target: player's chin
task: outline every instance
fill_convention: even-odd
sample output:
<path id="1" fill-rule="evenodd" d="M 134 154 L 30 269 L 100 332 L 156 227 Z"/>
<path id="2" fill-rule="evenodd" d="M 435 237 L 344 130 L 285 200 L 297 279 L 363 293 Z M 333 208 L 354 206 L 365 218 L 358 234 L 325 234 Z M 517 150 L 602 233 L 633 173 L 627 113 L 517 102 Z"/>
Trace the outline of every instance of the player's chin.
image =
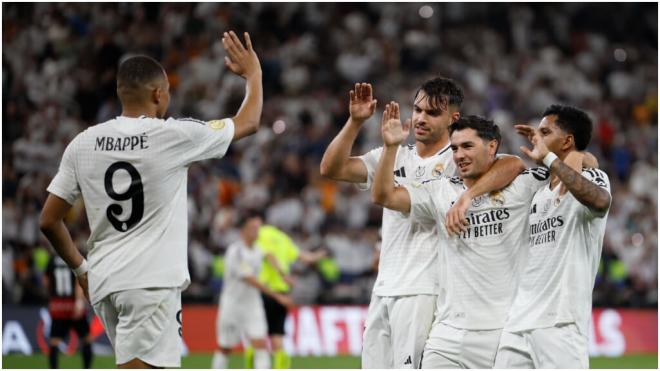
<path id="1" fill-rule="evenodd" d="M 426 131 L 422 131 L 416 130 L 415 133 L 415 140 L 422 143 L 426 143 L 431 141 L 431 137 L 430 137 L 428 132 Z"/>

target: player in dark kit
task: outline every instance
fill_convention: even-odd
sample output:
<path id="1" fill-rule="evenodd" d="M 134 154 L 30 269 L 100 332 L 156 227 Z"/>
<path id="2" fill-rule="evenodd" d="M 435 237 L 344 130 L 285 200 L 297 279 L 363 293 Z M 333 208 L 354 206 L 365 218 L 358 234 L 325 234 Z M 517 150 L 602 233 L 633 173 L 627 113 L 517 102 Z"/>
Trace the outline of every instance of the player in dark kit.
<path id="1" fill-rule="evenodd" d="M 44 281 L 49 295 L 49 312 L 52 320 L 49 341 L 49 368 L 58 368 L 59 344 L 67 337 L 71 328 L 75 331 L 80 341 L 83 363 L 83 367 L 87 369 L 91 367 L 93 355 L 91 346 L 92 340 L 90 333 L 90 327 L 86 316 L 87 312 L 83 291 L 76 279 L 73 272 L 59 256 L 55 255 L 50 258 L 44 277 Z"/>

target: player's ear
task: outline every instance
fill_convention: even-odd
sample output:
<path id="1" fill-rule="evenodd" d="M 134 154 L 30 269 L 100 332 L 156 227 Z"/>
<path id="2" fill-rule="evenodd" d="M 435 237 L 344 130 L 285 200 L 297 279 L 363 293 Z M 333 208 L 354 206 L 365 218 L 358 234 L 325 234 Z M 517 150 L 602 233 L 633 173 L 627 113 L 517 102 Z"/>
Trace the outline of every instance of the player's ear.
<path id="1" fill-rule="evenodd" d="M 564 141 L 562 144 L 562 150 L 567 151 L 572 150 L 570 149 L 575 148 L 575 139 L 573 135 L 572 134 L 568 134 L 564 140 Z"/>
<path id="2" fill-rule="evenodd" d="M 461 115 L 459 111 L 455 111 L 451 113 L 451 117 L 450 124 L 451 124 L 459 120 Z"/>
<path id="3" fill-rule="evenodd" d="M 158 105 L 163 97 L 163 93 L 160 87 L 155 87 L 152 91 L 152 101 L 157 105 Z"/>
<path id="4" fill-rule="evenodd" d="M 494 157 L 496 155 L 497 147 L 498 149 L 498 144 L 497 140 L 493 139 L 494 140 L 490 140 L 488 144 L 488 151 L 489 155 Z"/>

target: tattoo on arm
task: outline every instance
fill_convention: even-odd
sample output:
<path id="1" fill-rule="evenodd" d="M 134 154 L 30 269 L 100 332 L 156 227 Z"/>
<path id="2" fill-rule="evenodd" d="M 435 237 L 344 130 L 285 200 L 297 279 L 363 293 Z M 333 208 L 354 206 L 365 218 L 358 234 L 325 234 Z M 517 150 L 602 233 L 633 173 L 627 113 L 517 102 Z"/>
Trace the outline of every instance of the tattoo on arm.
<path id="1" fill-rule="evenodd" d="M 607 191 L 587 179 L 560 160 L 555 160 L 551 166 L 551 171 L 556 175 L 579 202 L 588 207 L 597 211 L 602 212 L 606 211 L 609 207 L 611 197 Z"/>

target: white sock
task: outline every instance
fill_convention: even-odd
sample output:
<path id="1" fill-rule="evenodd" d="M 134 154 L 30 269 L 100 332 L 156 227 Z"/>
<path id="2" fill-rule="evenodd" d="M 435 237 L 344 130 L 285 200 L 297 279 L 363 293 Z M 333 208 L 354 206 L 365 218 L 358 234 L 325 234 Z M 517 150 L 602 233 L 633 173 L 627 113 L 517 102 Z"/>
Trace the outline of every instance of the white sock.
<path id="1" fill-rule="evenodd" d="M 223 353 L 219 351 L 215 351 L 214 355 L 213 356 L 212 363 L 211 367 L 214 369 L 227 369 L 228 367 L 228 357 Z"/>
<path id="2" fill-rule="evenodd" d="M 270 356 L 269 352 L 265 349 L 255 349 L 254 354 L 254 367 L 257 369 L 268 369 L 271 367 L 270 362 Z"/>

